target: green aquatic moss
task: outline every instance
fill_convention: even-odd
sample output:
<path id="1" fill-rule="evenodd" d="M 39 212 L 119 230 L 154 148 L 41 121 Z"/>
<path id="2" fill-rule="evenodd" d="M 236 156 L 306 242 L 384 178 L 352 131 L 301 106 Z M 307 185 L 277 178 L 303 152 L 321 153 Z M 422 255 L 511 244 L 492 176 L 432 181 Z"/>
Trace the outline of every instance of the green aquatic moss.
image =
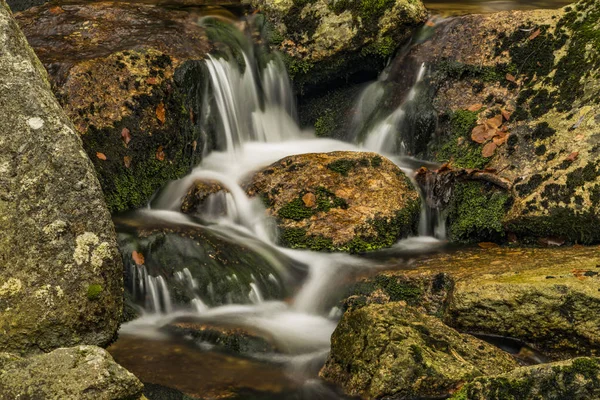
<path id="1" fill-rule="evenodd" d="M 353 169 L 356 165 L 356 164 L 355 160 L 347 159 L 342 159 L 344 158 L 337 160 L 332 162 L 327 165 L 327 168 L 331 170 L 339 173 L 344 176 L 348 176 L 349 171 Z"/>
<path id="2" fill-rule="evenodd" d="M 448 232 L 451 240 L 461 242 L 496 241 L 502 239 L 505 234 L 503 221 L 510 205 L 510 195 L 499 189 L 477 182 L 456 183 L 451 203 L 448 210 Z"/>
<path id="3" fill-rule="evenodd" d="M 439 150 L 435 152 L 435 159 L 440 162 L 451 162 L 454 167 L 472 169 L 483 169 L 490 159 L 482 156 L 482 146 L 476 143 L 471 140 L 471 132 L 477 123 L 478 113 L 462 110 L 458 110 L 447 115 L 447 122 L 449 126 L 450 132 L 449 136 L 444 138 Z"/>

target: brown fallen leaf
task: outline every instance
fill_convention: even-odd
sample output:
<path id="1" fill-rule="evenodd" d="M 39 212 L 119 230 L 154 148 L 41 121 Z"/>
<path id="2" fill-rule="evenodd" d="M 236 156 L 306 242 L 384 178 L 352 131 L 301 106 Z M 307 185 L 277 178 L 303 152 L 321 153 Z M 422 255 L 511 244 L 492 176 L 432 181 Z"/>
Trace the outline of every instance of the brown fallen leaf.
<path id="1" fill-rule="evenodd" d="M 64 13 L 64 9 L 59 6 L 54 6 L 50 8 L 48 10 L 51 14 L 56 15 Z"/>
<path id="2" fill-rule="evenodd" d="M 126 147 L 131 140 L 130 130 L 126 127 L 122 129 L 121 136 L 124 143 Z"/>
<path id="3" fill-rule="evenodd" d="M 189 112 L 190 121 L 191 123 L 195 123 L 195 117 L 194 113 L 192 109 L 190 109 Z"/>
<path id="4" fill-rule="evenodd" d="M 516 77 L 513 75 L 509 73 L 507 73 L 505 77 L 506 79 L 507 80 L 511 82 L 516 83 Z"/>
<path id="5" fill-rule="evenodd" d="M 573 152 L 567 156 L 566 160 L 572 162 L 576 160 L 578 158 L 579 152 Z"/>
<path id="6" fill-rule="evenodd" d="M 468 107 L 467 110 L 471 112 L 476 112 L 480 110 L 483 106 L 484 105 L 480 103 L 476 103 Z"/>
<path id="7" fill-rule="evenodd" d="M 498 135 L 496 135 L 493 139 L 493 143 L 494 143 L 498 146 L 500 146 L 508 141 L 509 133 L 507 132 L 501 131 L 497 131 Z"/>
<path id="8" fill-rule="evenodd" d="M 478 246 L 484 249 L 496 248 L 500 246 L 499 245 L 495 243 L 491 242 L 480 242 L 479 244 L 478 242 Z"/>
<path id="9" fill-rule="evenodd" d="M 195 151 L 196 151 L 197 146 L 197 142 L 195 139 L 192 143 L 192 150 Z"/>
<path id="10" fill-rule="evenodd" d="M 436 172 L 439 173 L 443 172 L 448 171 L 451 169 L 449 165 L 449 163 L 445 163 L 441 165 Z"/>
<path id="11" fill-rule="evenodd" d="M 435 26 L 435 22 L 431 21 L 433 20 L 429 20 L 427 21 L 426 21 L 425 25 L 429 27 L 433 27 Z"/>
<path id="12" fill-rule="evenodd" d="M 533 40 L 539 36 L 541 32 L 540 28 L 539 28 L 533 32 L 529 37 L 530 42 L 532 40 Z"/>
<path id="13" fill-rule="evenodd" d="M 484 172 L 491 173 L 496 173 L 497 171 L 497 169 L 493 168 L 486 168 L 485 167 Z"/>
<path id="14" fill-rule="evenodd" d="M 578 134 L 580 135 L 575 136 L 574 140 L 576 141 L 580 141 L 584 139 L 586 137 L 582 134 Z"/>
<path id="15" fill-rule="evenodd" d="M 133 251 L 132 254 L 132 258 L 136 265 L 144 265 L 145 261 L 144 255 L 136 251 Z"/>
<path id="16" fill-rule="evenodd" d="M 501 109 L 501 114 L 506 121 L 509 121 L 512 114 L 512 113 L 505 109 Z"/>
<path id="17" fill-rule="evenodd" d="M 481 144 L 485 142 L 486 140 L 486 135 L 487 131 L 486 126 L 482 124 L 477 126 L 472 130 L 471 139 L 475 142 Z"/>
<path id="18" fill-rule="evenodd" d="M 496 150 L 497 146 L 494 142 L 490 142 L 485 145 L 482 150 L 482 156 L 487 158 L 493 156 Z"/>
<path id="19" fill-rule="evenodd" d="M 163 146 L 159 146 L 156 152 L 156 158 L 160 161 L 164 161 L 165 157 L 165 155 L 164 151 Z"/>
<path id="20" fill-rule="evenodd" d="M 157 119 L 162 123 L 160 124 L 164 124 L 166 120 L 166 114 L 164 105 L 162 102 L 157 106 L 156 111 L 156 115 Z"/>
<path id="21" fill-rule="evenodd" d="M 126 168 L 130 168 L 132 159 L 131 158 L 130 156 L 124 156 L 123 160 L 124 162 L 124 164 Z"/>
<path id="22" fill-rule="evenodd" d="M 153 77 L 150 77 L 146 79 L 146 83 L 149 85 L 154 85 L 158 83 L 157 78 Z"/>
<path id="23" fill-rule="evenodd" d="M 107 160 L 107 156 L 103 153 L 97 152 L 96 155 L 97 158 L 101 160 Z"/>
<path id="24" fill-rule="evenodd" d="M 490 127 L 491 127 L 495 129 L 499 129 L 503 122 L 503 118 L 501 114 L 499 114 L 491 118 L 487 119 L 485 123 Z"/>

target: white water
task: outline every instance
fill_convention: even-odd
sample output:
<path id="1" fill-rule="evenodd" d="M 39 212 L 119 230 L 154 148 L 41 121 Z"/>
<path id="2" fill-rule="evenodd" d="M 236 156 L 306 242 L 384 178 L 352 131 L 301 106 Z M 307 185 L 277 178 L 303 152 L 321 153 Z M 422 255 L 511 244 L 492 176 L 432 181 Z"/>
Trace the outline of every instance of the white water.
<path id="1" fill-rule="evenodd" d="M 374 127 L 362 146 L 330 139 L 316 138 L 313 132 L 301 130 L 296 122 L 294 99 L 286 74 L 272 62 L 260 73 L 253 69 L 253 60 L 245 56 L 246 68 L 242 74 L 236 64 L 210 56 L 206 61 L 210 74 L 210 85 L 215 97 L 216 109 L 210 110 L 219 116 L 221 123 L 219 134 L 225 139 L 224 147 L 207 155 L 201 164 L 186 177 L 169 184 L 144 212 L 149 217 L 190 225 L 195 225 L 178 212 L 183 196 L 197 179 L 217 180 L 230 192 L 204 210 L 204 218 L 218 224 L 210 227 L 230 235 L 236 232 L 250 233 L 268 246 L 275 247 L 273 225 L 259 200 L 249 198 L 239 185 L 240 180 L 249 173 L 290 155 L 317 152 L 371 150 L 387 155 L 409 173 L 413 172 L 391 154 L 386 154 L 404 112 L 401 107 Z M 323 359 L 329 348 L 330 338 L 340 314 L 339 310 L 328 305 L 351 275 L 378 266 L 364 259 L 344 254 L 328 254 L 279 248 L 285 255 L 309 267 L 308 277 L 293 298 L 286 301 L 265 301 L 259 287 L 253 282 L 248 293 L 248 304 L 230 304 L 211 308 L 200 298 L 193 299 L 188 310 L 173 311 L 166 286 L 160 277 L 144 277 L 144 284 L 138 288 L 149 293 L 150 302 L 143 317 L 122 327 L 122 332 L 153 337 L 160 335 L 157 329 L 182 316 L 193 317 L 200 321 L 233 324 L 262 334 L 274 343 L 279 351 L 291 355 L 295 366 Z M 440 245 L 440 241 L 430 237 L 401 240 L 393 249 L 417 254 L 422 251 Z M 369 97 L 381 97 L 383 92 L 377 85 L 370 88 L 360 99 L 363 103 L 358 114 L 364 117 L 374 111 Z M 199 285 L 185 269 L 176 278 L 193 287 Z M 425 72 L 422 66 L 417 83 Z"/>

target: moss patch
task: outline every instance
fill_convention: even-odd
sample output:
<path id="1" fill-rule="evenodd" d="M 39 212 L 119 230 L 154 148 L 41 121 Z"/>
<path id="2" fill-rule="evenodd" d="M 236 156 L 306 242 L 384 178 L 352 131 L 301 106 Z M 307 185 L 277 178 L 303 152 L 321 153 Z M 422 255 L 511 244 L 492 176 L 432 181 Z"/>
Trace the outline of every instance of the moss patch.
<path id="1" fill-rule="evenodd" d="M 103 291 L 103 289 L 102 285 L 96 284 L 92 284 L 94 285 L 89 285 L 87 291 L 87 298 L 90 300 L 94 300 L 98 299 L 100 295 Z"/>

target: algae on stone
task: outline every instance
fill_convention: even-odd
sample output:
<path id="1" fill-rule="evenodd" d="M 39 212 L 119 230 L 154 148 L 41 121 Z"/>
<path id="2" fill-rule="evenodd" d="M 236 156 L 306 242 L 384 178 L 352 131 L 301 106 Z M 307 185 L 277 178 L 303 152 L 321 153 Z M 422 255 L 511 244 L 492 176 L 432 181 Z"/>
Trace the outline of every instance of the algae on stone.
<path id="1" fill-rule="evenodd" d="M 463 384 L 478 376 L 508 372 L 518 365 L 511 356 L 492 346 L 469 335 L 463 335 L 445 325 L 437 318 L 421 314 L 414 309 L 399 302 L 382 305 L 373 304 L 346 312 L 332 336 L 330 355 L 320 374 L 323 379 L 341 386 L 347 394 L 369 399 L 390 397 L 409 398 L 442 396 L 455 390 Z"/>

